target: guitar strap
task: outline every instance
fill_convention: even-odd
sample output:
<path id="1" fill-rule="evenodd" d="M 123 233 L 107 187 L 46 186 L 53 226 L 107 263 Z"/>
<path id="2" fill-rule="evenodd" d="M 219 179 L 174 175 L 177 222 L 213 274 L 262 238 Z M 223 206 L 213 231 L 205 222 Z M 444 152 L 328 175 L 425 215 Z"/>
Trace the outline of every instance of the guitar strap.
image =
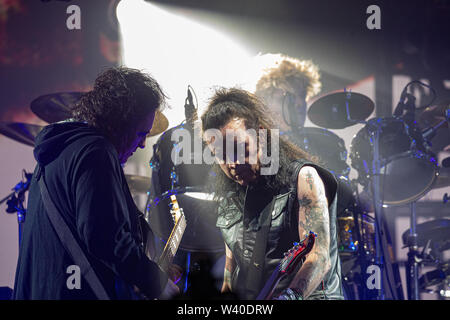
<path id="1" fill-rule="evenodd" d="M 75 264 L 79 267 L 82 274 L 98 299 L 103 300 L 110 300 L 110 299 L 103 286 L 88 260 L 83 251 L 77 242 L 73 234 L 62 217 L 51 198 L 44 179 L 44 169 L 38 164 L 37 178 L 39 185 L 43 203 L 47 213 L 48 217 L 64 247 L 72 258 Z"/>
<path id="2" fill-rule="evenodd" d="M 269 232 L 271 225 L 271 214 L 273 210 L 275 202 L 275 198 L 270 204 L 270 208 L 268 211 L 267 208 L 263 210 L 260 222 L 260 229 L 256 232 L 255 245 L 250 264 L 247 270 L 247 275 L 246 292 L 253 297 L 257 295 L 260 290 L 263 283 L 262 279 L 265 262 L 265 256 L 267 244 L 267 236 Z"/>

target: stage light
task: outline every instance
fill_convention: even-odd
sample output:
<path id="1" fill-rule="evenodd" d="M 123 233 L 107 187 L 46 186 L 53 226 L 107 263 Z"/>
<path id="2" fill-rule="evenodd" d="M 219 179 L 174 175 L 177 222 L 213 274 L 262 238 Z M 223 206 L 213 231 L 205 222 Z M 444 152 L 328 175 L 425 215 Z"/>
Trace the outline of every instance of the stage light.
<path id="1" fill-rule="evenodd" d="M 140 0 L 122 0 L 117 7 L 117 14 L 121 32 L 123 65 L 146 70 L 157 79 L 171 99 L 169 103 L 172 108 L 164 111 L 169 120 L 169 127 L 179 124 L 184 118 L 184 105 L 188 83 L 193 87 L 197 96 L 200 112 L 205 105 L 207 100 L 212 94 L 212 89 L 217 86 L 232 86 L 239 85 L 243 76 L 243 71 L 249 63 L 251 56 L 243 47 L 225 35 L 209 27 L 181 16 L 173 14 L 152 3 Z"/>

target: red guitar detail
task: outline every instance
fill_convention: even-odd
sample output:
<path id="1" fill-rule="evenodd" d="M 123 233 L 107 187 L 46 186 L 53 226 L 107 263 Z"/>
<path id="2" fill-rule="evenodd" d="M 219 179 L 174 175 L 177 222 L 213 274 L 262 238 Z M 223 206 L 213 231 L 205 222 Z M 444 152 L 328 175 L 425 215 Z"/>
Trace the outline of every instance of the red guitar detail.
<path id="1" fill-rule="evenodd" d="M 309 235 L 303 240 L 290 249 L 289 251 L 285 253 L 285 257 L 281 261 L 278 266 L 274 271 L 256 298 L 256 300 L 268 300 L 272 298 L 273 292 L 275 288 L 282 279 L 293 272 L 300 263 L 302 264 L 306 258 L 307 254 L 309 254 L 313 247 L 315 242 L 316 234 L 310 231 Z"/>

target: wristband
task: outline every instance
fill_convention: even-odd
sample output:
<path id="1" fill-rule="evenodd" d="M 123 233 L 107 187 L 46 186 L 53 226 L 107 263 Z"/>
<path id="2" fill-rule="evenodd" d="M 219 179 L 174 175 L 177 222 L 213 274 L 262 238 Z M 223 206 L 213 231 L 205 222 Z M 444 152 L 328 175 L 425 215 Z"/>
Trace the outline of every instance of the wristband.
<path id="1" fill-rule="evenodd" d="M 283 300 L 304 300 L 302 295 L 300 291 L 298 289 L 294 289 L 288 288 L 281 293 L 278 299 Z"/>

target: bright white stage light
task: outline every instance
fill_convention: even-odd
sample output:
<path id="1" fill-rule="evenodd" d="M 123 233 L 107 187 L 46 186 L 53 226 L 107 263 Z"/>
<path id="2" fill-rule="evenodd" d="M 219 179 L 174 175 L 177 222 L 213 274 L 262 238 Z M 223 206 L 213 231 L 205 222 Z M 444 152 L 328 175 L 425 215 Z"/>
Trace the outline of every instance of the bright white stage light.
<path id="1" fill-rule="evenodd" d="M 252 56 L 247 51 L 223 34 L 189 19 L 169 13 L 155 5 L 141 0 L 122 0 L 117 7 L 117 14 L 121 31 L 123 51 L 123 65 L 143 69 L 154 76 L 170 97 L 170 104 L 172 108 L 164 111 L 169 120 L 169 128 L 179 124 L 184 118 L 184 102 L 186 97 L 188 83 L 193 87 L 197 95 L 200 114 L 204 109 L 208 98 L 212 95 L 214 87 L 221 86 L 229 87 L 243 84 L 248 74 L 248 69 Z"/>

